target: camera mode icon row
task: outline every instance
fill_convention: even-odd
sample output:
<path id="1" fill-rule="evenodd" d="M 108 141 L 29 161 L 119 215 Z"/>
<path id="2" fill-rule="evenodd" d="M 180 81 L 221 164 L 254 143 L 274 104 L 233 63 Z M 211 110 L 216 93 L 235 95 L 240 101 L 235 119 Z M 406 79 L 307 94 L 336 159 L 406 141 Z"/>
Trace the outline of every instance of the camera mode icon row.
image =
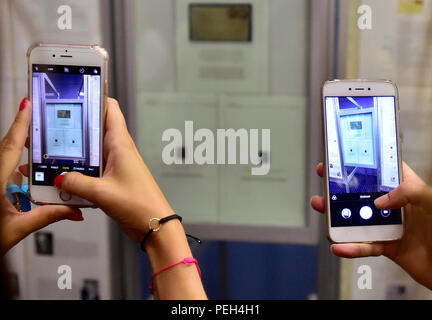
<path id="1" fill-rule="evenodd" d="M 359 213 L 361 218 L 365 220 L 369 220 L 373 215 L 373 210 L 368 206 L 364 206 L 360 209 Z M 341 212 L 341 214 L 344 219 L 348 219 L 351 217 L 352 213 L 350 209 L 346 208 L 344 208 Z M 381 215 L 386 218 L 390 216 L 391 210 L 387 209 L 382 209 L 381 211 Z"/>

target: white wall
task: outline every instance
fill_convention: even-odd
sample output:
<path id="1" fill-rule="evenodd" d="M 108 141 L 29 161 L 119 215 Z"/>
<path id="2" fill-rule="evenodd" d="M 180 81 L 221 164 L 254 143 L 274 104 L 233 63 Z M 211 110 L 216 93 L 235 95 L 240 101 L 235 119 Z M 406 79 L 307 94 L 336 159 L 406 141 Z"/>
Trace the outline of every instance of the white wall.
<path id="1" fill-rule="evenodd" d="M 306 131 L 308 62 L 308 2 L 301 0 L 245 1 L 253 5 L 253 30 L 251 43 L 210 42 L 200 43 L 188 41 L 187 8 L 190 0 L 135 0 L 136 29 L 137 91 L 137 143 L 142 155 L 173 207 L 181 213 L 187 223 L 224 223 L 229 224 L 304 227 L 306 223 L 305 197 Z M 183 131 L 185 120 L 194 120 L 194 129 L 207 128 L 214 132 L 218 128 L 246 128 L 271 129 L 271 169 L 267 175 L 251 178 L 250 165 L 165 165 L 160 157 L 165 144 L 161 140 L 162 131 L 171 127 Z M 239 80 L 200 77 L 199 68 L 220 67 L 224 69 L 241 69 L 244 76 Z M 224 0 L 212 3 L 245 3 L 244 1 Z M 213 1 L 205 0 L 198 3 L 207 3 Z M 221 232 L 217 237 L 224 238 Z"/>

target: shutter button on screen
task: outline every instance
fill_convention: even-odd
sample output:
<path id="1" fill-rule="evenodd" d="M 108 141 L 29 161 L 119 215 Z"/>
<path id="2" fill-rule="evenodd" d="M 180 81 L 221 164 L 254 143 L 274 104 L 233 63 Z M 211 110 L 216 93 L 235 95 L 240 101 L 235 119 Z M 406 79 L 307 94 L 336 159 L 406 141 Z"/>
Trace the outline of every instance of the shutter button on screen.
<path id="1" fill-rule="evenodd" d="M 373 214 L 373 213 L 372 209 L 368 206 L 363 206 L 360 210 L 360 216 L 365 220 L 367 220 L 371 218 Z"/>

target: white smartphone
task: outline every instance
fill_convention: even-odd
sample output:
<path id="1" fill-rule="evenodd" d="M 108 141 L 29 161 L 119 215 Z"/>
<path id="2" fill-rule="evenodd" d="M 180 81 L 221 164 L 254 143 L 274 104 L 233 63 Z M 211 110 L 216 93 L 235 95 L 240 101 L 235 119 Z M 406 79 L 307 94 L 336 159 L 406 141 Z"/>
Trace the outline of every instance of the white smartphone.
<path id="1" fill-rule="evenodd" d="M 97 46 L 62 45 L 54 44 L 35 44 L 30 47 L 27 53 L 28 65 L 28 96 L 32 103 L 32 120 L 30 131 L 29 166 L 30 166 L 29 187 L 30 200 L 37 204 L 64 204 L 83 207 L 93 206 L 89 201 L 61 192 L 53 185 L 56 176 L 73 171 L 94 177 L 101 177 L 103 170 L 102 144 L 103 132 L 103 117 L 107 91 L 107 70 L 108 56 L 105 50 Z"/>
<path id="2" fill-rule="evenodd" d="M 335 80 L 325 82 L 322 89 L 323 103 L 324 187 L 328 236 L 330 240 L 337 243 L 352 242 L 375 242 L 396 240 L 402 237 L 404 230 L 404 209 L 379 210 L 374 204 L 375 199 L 398 187 L 402 178 L 401 144 L 400 140 L 398 94 L 396 86 L 390 81 L 356 80 Z"/>

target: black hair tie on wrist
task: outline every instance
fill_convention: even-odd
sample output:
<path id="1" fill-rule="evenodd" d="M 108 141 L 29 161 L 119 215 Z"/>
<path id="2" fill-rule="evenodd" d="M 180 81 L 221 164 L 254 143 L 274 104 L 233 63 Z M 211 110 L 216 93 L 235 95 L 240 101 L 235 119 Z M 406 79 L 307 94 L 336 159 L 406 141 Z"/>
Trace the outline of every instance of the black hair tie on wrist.
<path id="1" fill-rule="evenodd" d="M 145 244 L 145 242 L 153 232 L 155 232 L 159 231 L 162 226 L 162 224 L 166 222 L 174 219 L 178 219 L 181 223 L 182 221 L 182 217 L 176 214 L 174 214 L 160 219 L 158 218 L 151 218 L 149 221 L 149 230 L 144 237 L 142 241 L 140 246 L 142 251 L 146 252 L 144 244 Z M 186 234 L 187 237 L 191 238 L 197 242 L 199 244 L 203 243 L 202 242 L 199 238 Z M 158 225 L 156 226 L 152 226 L 153 221 L 157 221 Z"/>

